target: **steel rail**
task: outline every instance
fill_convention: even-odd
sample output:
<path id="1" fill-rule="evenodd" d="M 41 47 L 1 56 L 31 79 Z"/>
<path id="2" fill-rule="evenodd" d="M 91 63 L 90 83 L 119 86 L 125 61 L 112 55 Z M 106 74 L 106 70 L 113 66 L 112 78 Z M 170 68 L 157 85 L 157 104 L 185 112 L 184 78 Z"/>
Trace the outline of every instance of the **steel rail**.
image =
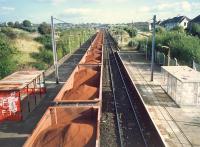
<path id="1" fill-rule="evenodd" d="M 122 142 L 122 135 L 123 137 L 122 133 L 123 134 L 120 127 L 120 123 L 119 114 L 117 109 L 116 96 L 114 90 L 115 92 L 115 87 L 113 81 L 113 76 L 111 70 L 111 65 L 109 56 L 108 51 L 107 44 L 108 46 L 108 41 L 109 40 L 105 39 L 106 43 L 106 49 L 107 53 L 108 65 L 109 73 L 108 71 L 111 81 L 110 85 L 111 83 L 111 88 L 114 100 L 115 111 L 117 120 L 117 125 L 119 136 L 120 147 L 124 147 L 123 142 L 122 144 L 123 140 Z M 106 35 L 105 35 L 106 37 L 108 36 Z"/>
<path id="2" fill-rule="evenodd" d="M 129 102 L 134 113 L 133 112 L 135 119 L 136 117 L 137 124 L 139 128 L 140 132 L 141 135 L 144 143 L 146 147 L 148 147 L 147 142 L 144 136 L 144 134 L 142 130 L 143 130 L 140 124 L 138 117 L 136 113 L 136 111 L 131 100 L 130 95 L 128 91 L 128 89 L 126 85 L 125 81 L 122 75 L 122 73 L 119 66 L 115 53 L 114 49 L 113 48 L 113 47 L 109 41 L 108 45 L 110 46 L 111 52 L 112 53 L 116 64 L 118 68 L 118 70 L 120 74 L 121 79 L 125 88 L 127 96 L 128 96 Z M 108 32 L 109 38 L 111 38 L 113 42 L 113 40 L 112 35 L 111 37 L 109 33 Z M 118 46 L 117 48 L 116 44 L 114 44 L 117 49 L 118 51 Z"/>

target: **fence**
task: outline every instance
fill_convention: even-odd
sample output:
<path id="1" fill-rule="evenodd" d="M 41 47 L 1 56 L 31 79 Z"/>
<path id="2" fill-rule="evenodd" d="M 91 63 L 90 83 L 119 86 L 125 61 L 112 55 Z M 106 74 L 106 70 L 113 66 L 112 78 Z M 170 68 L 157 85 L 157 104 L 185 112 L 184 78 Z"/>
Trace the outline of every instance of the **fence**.
<path id="1" fill-rule="evenodd" d="M 165 54 L 158 51 L 155 52 L 155 57 L 154 61 L 155 63 L 160 65 L 163 66 L 179 66 L 178 60 L 176 58 L 172 58 L 165 55 Z M 192 67 L 193 69 L 200 72 L 200 64 L 196 63 L 193 59 Z M 150 50 L 143 50 L 141 51 L 146 53 L 145 54 L 147 60 L 151 60 L 151 54 Z"/>
<path id="2" fill-rule="evenodd" d="M 200 64 L 196 63 L 193 59 L 193 69 L 197 70 L 195 71 L 200 71 Z"/>
<path id="3" fill-rule="evenodd" d="M 177 60 L 176 58 L 172 58 L 167 56 L 163 53 L 158 51 L 156 51 L 154 57 L 155 57 L 154 60 L 155 63 L 160 65 L 163 66 L 177 66 L 179 65 Z M 147 60 L 151 60 L 151 54 L 150 50 L 146 50 L 145 52 L 144 50 L 146 58 Z"/>

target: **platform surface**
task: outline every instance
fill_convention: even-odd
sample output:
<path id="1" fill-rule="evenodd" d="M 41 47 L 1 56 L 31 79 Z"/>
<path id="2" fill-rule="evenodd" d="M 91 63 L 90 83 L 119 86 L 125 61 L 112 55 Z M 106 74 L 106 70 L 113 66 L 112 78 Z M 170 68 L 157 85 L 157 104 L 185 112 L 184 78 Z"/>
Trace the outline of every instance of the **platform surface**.
<path id="1" fill-rule="evenodd" d="M 159 132 L 166 145 L 166 146 L 173 147 L 185 146 L 183 147 L 193 146 L 195 147 L 200 146 L 200 107 L 179 107 L 164 91 L 161 87 L 161 79 L 162 79 L 160 66 L 155 65 L 154 76 L 154 80 L 152 83 L 150 80 L 151 75 L 150 66 L 150 61 L 146 61 L 144 54 L 134 51 L 136 52 L 119 52 L 121 58 L 125 67 L 140 93 L 151 118 Z"/>

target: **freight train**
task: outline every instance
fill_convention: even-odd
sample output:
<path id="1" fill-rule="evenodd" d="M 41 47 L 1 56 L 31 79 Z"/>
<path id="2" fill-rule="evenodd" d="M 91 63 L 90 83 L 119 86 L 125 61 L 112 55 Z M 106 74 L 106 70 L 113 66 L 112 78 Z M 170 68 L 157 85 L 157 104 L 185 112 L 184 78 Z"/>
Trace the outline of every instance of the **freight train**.
<path id="1" fill-rule="evenodd" d="M 54 105 L 48 108 L 32 133 L 25 143 L 23 147 L 42 147 L 46 146 L 51 147 L 56 147 L 60 146 L 65 147 L 99 147 L 99 141 L 100 131 L 99 129 L 101 112 L 102 98 L 102 81 L 103 59 L 103 53 L 104 33 L 101 31 L 99 31 L 88 49 L 68 79 L 52 102 Z"/>

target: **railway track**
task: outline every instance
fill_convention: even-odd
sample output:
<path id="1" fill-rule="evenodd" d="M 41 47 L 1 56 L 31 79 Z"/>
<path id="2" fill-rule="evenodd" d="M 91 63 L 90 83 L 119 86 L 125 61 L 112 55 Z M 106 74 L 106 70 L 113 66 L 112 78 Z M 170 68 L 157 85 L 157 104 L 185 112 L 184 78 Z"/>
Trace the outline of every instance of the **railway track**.
<path id="1" fill-rule="evenodd" d="M 139 98 L 140 98 L 138 94 L 137 95 L 137 90 L 135 90 L 133 85 L 130 81 L 129 76 L 125 74 L 124 69 L 123 69 L 118 55 L 116 51 L 118 51 L 118 48 L 115 41 L 113 39 L 107 31 L 105 34 L 105 42 L 107 49 L 109 53 L 109 70 L 111 82 L 111 86 L 114 100 L 116 117 L 117 121 L 117 126 L 119 135 L 119 143 L 121 147 L 131 147 L 136 146 L 141 147 L 156 146 L 154 147 L 160 146 L 158 147 L 164 146 L 164 145 L 148 114 L 145 108 Z"/>

